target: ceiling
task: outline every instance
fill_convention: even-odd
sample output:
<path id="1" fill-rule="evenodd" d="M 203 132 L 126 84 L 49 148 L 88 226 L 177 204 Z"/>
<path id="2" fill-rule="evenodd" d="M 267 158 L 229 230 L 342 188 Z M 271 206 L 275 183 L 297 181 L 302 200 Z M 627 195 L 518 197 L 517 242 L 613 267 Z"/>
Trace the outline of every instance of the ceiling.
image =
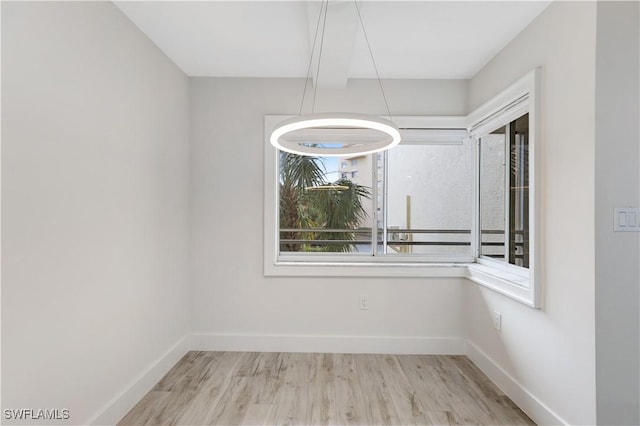
<path id="1" fill-rule="evenodd" d="M 318 22 L 322 23 L 324 18 L 320 13 L 321 1 L 174 1 L 124 2 L 114 3 L 189 76 L 282 77 L 304 77 L 310 67 L 313 78 L 317 71 L 316 63 L 309 67 L 311 52 Z M 357 2 L 380 78 L 419 79 L 470 79 L 537 16 L 547 7 L 550 1 L 364 1 Z M 375 78 L 376 74 L 354 2 L 345 0 L 329 0 L 318 81 L 320 85 L 341 86 L 350 78 Z"/>

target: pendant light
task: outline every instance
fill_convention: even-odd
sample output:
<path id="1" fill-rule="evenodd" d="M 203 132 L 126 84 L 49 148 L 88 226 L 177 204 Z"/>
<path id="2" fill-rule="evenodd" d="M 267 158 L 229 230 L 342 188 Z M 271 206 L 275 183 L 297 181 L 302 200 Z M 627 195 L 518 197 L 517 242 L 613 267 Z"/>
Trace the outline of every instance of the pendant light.
<path id="1" fill-rule="evenodd" d="M 378 83 L 385 105 L 389 119 L 384 119 L 377 116 L 357 113 L 331 112 L 315 113 L 315 101 L 320 71 L 329 0 L 324 0 L 321 4 L 312 50 L 303 91 L 299 114 L 281 122 L 273 129 L 270 139 L 270 143 L 279 150 L 299 155 L 332 157 L 343 156 L 354 156 L 368 154 L 387 150 L 399 144 L 401 138 L 398 128 L 391 120 L 391 115 L 358 5 L 357 0 L 353 0 L 358 17 L 376 74 Z M 324 8 L 324 21 L 321 32 L 315 88 L 313 92 L 312 111 L 308 114 L 302 114 L 313 57 L 316 49 L 318 34 Z"/>
<path id="2" fill-rule="evenodd" d="M 344 191 L 349 190 L 349 187 L 345 185 L 333 184 L 326 184 L 322 185 L 312 186 L 306 188 L 306 190 L 311 191 Z"/>

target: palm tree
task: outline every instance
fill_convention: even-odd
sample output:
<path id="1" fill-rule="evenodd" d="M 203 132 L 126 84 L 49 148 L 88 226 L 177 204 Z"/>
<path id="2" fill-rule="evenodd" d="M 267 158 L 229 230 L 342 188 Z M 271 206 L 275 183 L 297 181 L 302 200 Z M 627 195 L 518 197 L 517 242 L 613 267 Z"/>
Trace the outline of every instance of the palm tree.
<path id="1" fill-rule="evenodd" d="M 309 224 L 308 215 L 306 211 L 308 193 L 305 188 L 313 187 L 321 184 L 324 180 L 324 167 L 321 159 L 317 157 L 305 157 L 280 151 L 280 183 L 279 188 L 280 204 L 279 209 L 280 229 L 287 229 L 296 230 L 306 228 Z M 302 240 L 302 231 L 287 231 L 280 234 L 281 240 Z M 296 242 L 281 243 L 280 251 L 301 251 L 302 245 Z"/>
<path id="2" fill-rule="evenodd" d="M 332 232 L 302 231 L 302 229 L 326 229 L 330 230 L 355 229 L 368 217 L 362 205 L 362 197 L 370 198 L 370 189 L 354 183 L 344 178 L 330 184 L 325 178 L 325 169 L 323 159 L 319 157 L 303 156 L 280 152 L 280 229 L 288 230 L 280 233 L 280 239 L 286 241 L 280 244 L 280 251 L 321 251 L 344 252 L 351 251 L 354 245 L 344 241 L 353 241 L 357 235 L 352 232 Z M 314 240 L 341 240 L 333 244 L 321 243 L 315 244 L 307 243 Z M 307 240 L 306 244 L 298 241 Z M 331 189 L 337 187 L 341 189 Z"/>
<path id="3" fill-rule="evenodd" d="M 343 178 L 331 184 L 331 186 L 342 188 L 314 192 L 311 204 L 317 208 L 317 219 L 321 228 L 334 230 L 349 229 L 355 229 L 367 219 L 368 215 L 362 205 L 362 197 L 370 198 L 370 190 L 365 187 Z M 346 252 L 351 251 L 353 245 L 343 241 L 356 239 L 357 234 L 352 232 L 329 231 L 321 233 L 321 240 L 340 240 L 340 243 L 330 243 L 319 247 L 320 251 L 335 252 Z"/>

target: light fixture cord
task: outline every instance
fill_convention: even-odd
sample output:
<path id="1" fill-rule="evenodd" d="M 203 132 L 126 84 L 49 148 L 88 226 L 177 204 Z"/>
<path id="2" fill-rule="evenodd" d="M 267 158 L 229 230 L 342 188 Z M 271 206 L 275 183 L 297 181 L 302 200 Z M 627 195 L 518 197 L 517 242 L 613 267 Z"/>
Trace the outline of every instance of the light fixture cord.
<path id="1" fill-rule="evenodd" d="M 372 50 L 363 21 L 361 15 L 357 0 L 354 0 L 354 2 L 359 19 L 368 48 L 373 65 L 381 92 L 387 110 L 388 116 L 390 121 L 392 121 L 392 117 L 384 90 L 378 71 Z"/>
<path id="2" fill-rule="evenodd" d="M 317 42 L 317 38 L 321 19 L 322 15 L 322 9 L 325 3 L 326 2 L 322 2 L 318 16 L 316 28 L 310 57 L 306 75 L 302 98 L 300 106 L 298 115 L 302 115 L 302 112 L 307 88 L 311 70 L 313 58 L 315 51 Z"/>
<path id="3" fill-rule="evenodd" d="M 326 22 L 327 18 L 328 4 L 329 0 L 326 0 L 326 4 L 325 8 L 324 19 L 322 29 L 320 45 L 318 62 L 315 81 L 311 112 L 314 113 L 315 107 L 316 95 L 319 81 L 321 60 L 323 48 L 325 31 L 326 29 Z"/>

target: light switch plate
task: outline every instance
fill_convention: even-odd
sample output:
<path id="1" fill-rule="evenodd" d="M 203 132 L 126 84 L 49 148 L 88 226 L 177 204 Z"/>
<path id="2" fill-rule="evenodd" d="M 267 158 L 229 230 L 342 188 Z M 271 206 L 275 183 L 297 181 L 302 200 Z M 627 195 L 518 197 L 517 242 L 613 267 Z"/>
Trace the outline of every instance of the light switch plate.
<path id="1" fill-rule="evenodd" d="M 495 311 L 493 311 L 493 321 L 494 327 L 497 331 L 501 331 L 502 325 L 502 320 L 501 315 L 499 312 Z"/>
<path id="2" fill-rule="evenodd" d="M 614 232 L 640 232 L 640 208 L 623 207 L 621 208 L 614 208 Z"/>

